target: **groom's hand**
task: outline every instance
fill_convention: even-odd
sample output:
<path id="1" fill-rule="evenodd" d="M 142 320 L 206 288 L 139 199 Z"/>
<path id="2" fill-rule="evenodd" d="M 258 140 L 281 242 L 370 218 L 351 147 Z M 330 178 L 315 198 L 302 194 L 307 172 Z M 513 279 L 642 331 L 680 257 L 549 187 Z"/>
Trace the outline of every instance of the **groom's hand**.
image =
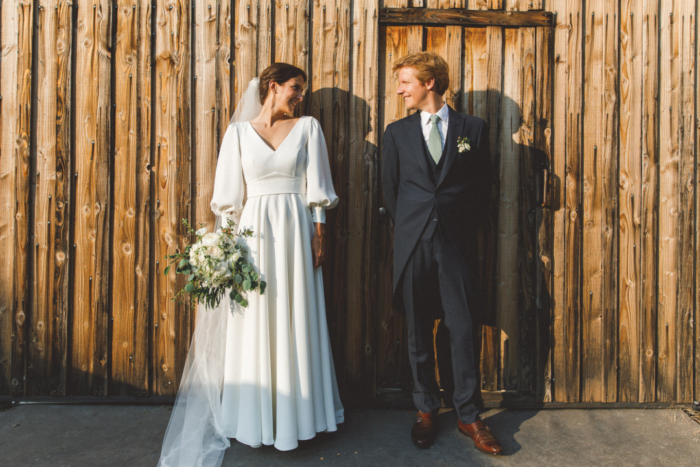
<path id="1" fill-rule="evenodd" d="M 321 266 L 325 259 L 325 223 L 315 223 L 315 233 L 312 239 L 312 244 L 313 264 L 314 268 Z"/>

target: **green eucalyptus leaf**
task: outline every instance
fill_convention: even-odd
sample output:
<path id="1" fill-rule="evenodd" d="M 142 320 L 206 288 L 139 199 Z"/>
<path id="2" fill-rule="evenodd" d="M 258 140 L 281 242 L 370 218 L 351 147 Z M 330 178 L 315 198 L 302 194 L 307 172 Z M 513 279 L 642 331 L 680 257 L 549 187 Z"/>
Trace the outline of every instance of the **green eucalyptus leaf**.
<path id="1" fill-rule="evenodd" d="M 169 266 L 167 267 L 166 267 L 164 271 L 164 275 L 167 276 L 170 269 L 170 266 Z"/>
<path id="2" fill-rule="evenodd" d="M 263 294 L 266 288 L 267 284 L 265 281 L 261 281 L 260 286 L 260 294 Z"/>
<path id="3" fill-rule="evenodd" d="M 240 274 L 236 274 L 234 277 L 234 281 L 238 284 L 240 284 L 243 280 L 243 279 Z"/>
<path id="4" fill-rule="evenodd" d="M 246 290 L 250 290 L 251 288 L 251 281 L 247 279 L 243 282 L 243 289 Z"/>
<path id="5" fill-rule="evenodd" d="M 241 306 L 246 307 L 248 306 L 248 302 L 245 300 L 243 300 L 240 302 Z"/>
<path id="6" fill-rule="evenodd" d="M 184 292 L 191 293 L 194 289 L 194 285 L 190 282 L 191 283 L 187 283 L 184 289 L 186 291 Z"/>
<path id="7" fill-rule="evenodd" d="M 181 268 L 188 264 L 188 260 L 184 258 L 182 258 L 179 263 L 178 267 Z"/>

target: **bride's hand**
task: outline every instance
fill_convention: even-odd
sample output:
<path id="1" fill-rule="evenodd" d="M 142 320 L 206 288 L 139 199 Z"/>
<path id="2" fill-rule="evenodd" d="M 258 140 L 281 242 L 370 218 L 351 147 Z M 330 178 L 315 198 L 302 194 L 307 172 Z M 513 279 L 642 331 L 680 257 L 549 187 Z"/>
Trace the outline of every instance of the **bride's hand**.
<path id="1" fill-rule="evenodd" d="M 324 238 L 325 230 L 325 224 L 321 223 L 315 223 L 315 233 L 312 239 L 313 264 L 314 268 L 321 266 L 324 261 L 325 257 L 325 242 Z"/>

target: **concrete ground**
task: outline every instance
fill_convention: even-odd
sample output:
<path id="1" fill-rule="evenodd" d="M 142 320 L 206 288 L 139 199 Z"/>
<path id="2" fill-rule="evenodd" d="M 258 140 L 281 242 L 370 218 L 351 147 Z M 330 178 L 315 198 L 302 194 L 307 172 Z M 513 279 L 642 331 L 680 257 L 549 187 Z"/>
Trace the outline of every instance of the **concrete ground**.
<path id="1" fill-rule="evenodd" d="M 491 410 L 484 414 L 488 424 L 503 444 L 505 455 L 496 458 L 476 451 L 472 442 L 457 431 L 455 412 L 445 411 L 439 415 L 440 428 L 436 444 L 428 450 L 419 450 L 411 444 L 409 433 L 414 417 L 412 412 L 404 410 L 349 410 L 338 432 L 318 435 L 315 439 L 301 443 L 299 448 L 290 452 L 280 452 L 271 447 L 255 449 L 232 441 L 232 446 L 226 453 L 223 466 L 245 466 L 249 467 L 314 465 L 321 466 L 544 466 L 700 466 L 700 426 L 678 409 L 571 410 L 531 411 Z M 121 467 L 156 466 L 163 436 L 171 412 L 169 407 L 148 406 L 22 405 L 0 412 L 0 465 L 4 467 L 51 466 L 117 466 Z"/>

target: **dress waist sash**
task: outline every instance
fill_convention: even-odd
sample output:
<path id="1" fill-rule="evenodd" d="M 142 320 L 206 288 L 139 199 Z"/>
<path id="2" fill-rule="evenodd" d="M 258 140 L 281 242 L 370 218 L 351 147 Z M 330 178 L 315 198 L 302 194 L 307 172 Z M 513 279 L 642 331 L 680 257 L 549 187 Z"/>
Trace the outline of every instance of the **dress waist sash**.
<path id="1" fill-rule="evenodd" d="M 268 195 L 284 194 L 295 193 L 302 194 L 306 193 L 305 179 L 300 178 L 295 178 L 291 177 L 287 178 L 274 177 L 274 178 L 256 180 L 247 184 L 247 198 Z"/>

